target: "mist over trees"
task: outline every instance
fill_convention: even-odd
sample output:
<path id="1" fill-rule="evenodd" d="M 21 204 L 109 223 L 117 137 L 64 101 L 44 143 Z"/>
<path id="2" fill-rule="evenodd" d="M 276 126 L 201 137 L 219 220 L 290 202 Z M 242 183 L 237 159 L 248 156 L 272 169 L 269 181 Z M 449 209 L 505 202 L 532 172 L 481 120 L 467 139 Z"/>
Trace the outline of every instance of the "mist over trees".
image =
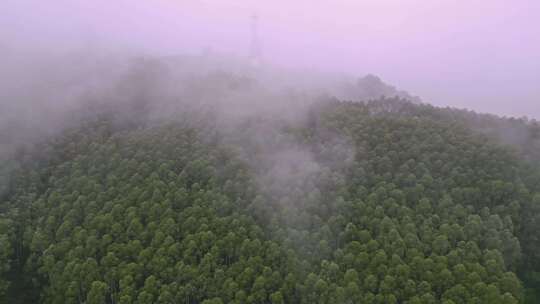
<path id="1" fill-rule="evenodd" d="M 25 84 L 34 90 L 2 90 L 9 93 L 1 111 L 0 250 L 0 299 L 7 303 L 455 303 L 538 303 L 540 288 L 540 164 L 540 128 L 535 120 L 506 118 L 454 109 L 432 107 L 370 75 L 357 80 L 313 73 L 253 68 L 240 60 L 203 56 L 116 58 L 93 58 L 88 65 L 73 63 L 74 70 L 62 59 L 50 68 L 50 78 L 35 77 L 43 85 Z"/>

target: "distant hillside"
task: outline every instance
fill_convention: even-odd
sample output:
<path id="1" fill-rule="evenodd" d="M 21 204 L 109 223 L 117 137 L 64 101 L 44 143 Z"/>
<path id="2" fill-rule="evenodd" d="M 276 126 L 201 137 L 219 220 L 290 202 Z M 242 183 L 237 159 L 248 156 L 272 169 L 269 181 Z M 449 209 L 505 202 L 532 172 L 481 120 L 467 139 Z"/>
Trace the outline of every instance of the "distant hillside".
<path id="1" fill-rule="evenodd" d="M 341 91 L 336 91 L 336 96 L 341 99 L 348 100 L 359 101 L 375 99 L 379 99 L 383 97 L 391 98 L 396 97 L 416 103 L 422 102 L 420 98 L 415 96 L 411 96 L 408 92 L 394 88 L 396 87 L 384 83 L 379 77 L 369 74 L 360 78 L 356 82 L 350 83 L 344 83 L 341 88 Z"/>

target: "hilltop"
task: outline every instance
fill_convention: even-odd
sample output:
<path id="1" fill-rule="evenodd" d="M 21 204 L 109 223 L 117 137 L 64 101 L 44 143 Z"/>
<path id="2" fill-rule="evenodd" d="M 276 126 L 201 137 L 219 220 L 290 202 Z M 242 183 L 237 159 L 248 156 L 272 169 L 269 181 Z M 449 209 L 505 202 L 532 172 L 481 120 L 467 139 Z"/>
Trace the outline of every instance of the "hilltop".
<path id="1" fill-rule="evenodd" d="M 122 78 L 87 97 L 95 103 L 84 103 L 70 114 L 73 120 L 49 135 L 17 147 L 4 157 L 0 215 L 0 296 L 8 303 L 446 303 L 537 303 L 540 283 L 540 169 L 539 163 L 540 129 L 537 121 L 511 119 L 425 104 L 371 76 L 360 79 L 343 99 L 330 91 L 310 94 L 309 86 L 278 89 L 263 76 L 232 71 L 211 71 L 199 74 L 184 73 L 166 61 L 144 59 L 129 67 Z"/>

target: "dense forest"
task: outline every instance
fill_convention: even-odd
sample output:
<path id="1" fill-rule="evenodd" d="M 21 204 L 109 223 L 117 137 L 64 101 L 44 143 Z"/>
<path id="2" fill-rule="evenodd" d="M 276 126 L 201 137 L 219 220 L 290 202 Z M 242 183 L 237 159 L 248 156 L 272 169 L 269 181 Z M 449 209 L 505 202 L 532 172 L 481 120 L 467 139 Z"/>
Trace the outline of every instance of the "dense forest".
<path id="1" fill-rule="evenodd" d="M 535 121 L 505 118 L 414 103 L 398 98 L 384 98 L 363 102 L 342 101 L 326 97 L 309 105 L 303 119 L 287 120 L 274 115 L 250 115 L 225 126 L 211 113 L 196 112 L 162 120 L 147 119 L 144 106 L 103 110 L 90 115 L 56 135 L 28 145 L 19 146 L 15 152 L 2 157 L 0 171 L 0 303 L 207 303 L 367 303 L 448 304 L 471 303 L 501 304 L 540 303 L 540 125 Z"/>

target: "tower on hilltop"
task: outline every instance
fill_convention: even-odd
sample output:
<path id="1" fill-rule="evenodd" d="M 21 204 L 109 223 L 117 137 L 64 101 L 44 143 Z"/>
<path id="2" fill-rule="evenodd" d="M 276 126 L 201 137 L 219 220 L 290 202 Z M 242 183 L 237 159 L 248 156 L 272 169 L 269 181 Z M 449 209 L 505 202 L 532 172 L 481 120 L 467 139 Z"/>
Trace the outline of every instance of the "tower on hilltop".
<path id="1" fill-rule="evenodd" d="M 249 56 L 251 64 L 255 67 L 259 67 L 262 62 L 262 51 L 261 44 L 259 40 L 258 31 L 258 25 L 259 19 L 258 15 L 255 14 L 251 16 L 251 34 L 250 51 Z"/>

